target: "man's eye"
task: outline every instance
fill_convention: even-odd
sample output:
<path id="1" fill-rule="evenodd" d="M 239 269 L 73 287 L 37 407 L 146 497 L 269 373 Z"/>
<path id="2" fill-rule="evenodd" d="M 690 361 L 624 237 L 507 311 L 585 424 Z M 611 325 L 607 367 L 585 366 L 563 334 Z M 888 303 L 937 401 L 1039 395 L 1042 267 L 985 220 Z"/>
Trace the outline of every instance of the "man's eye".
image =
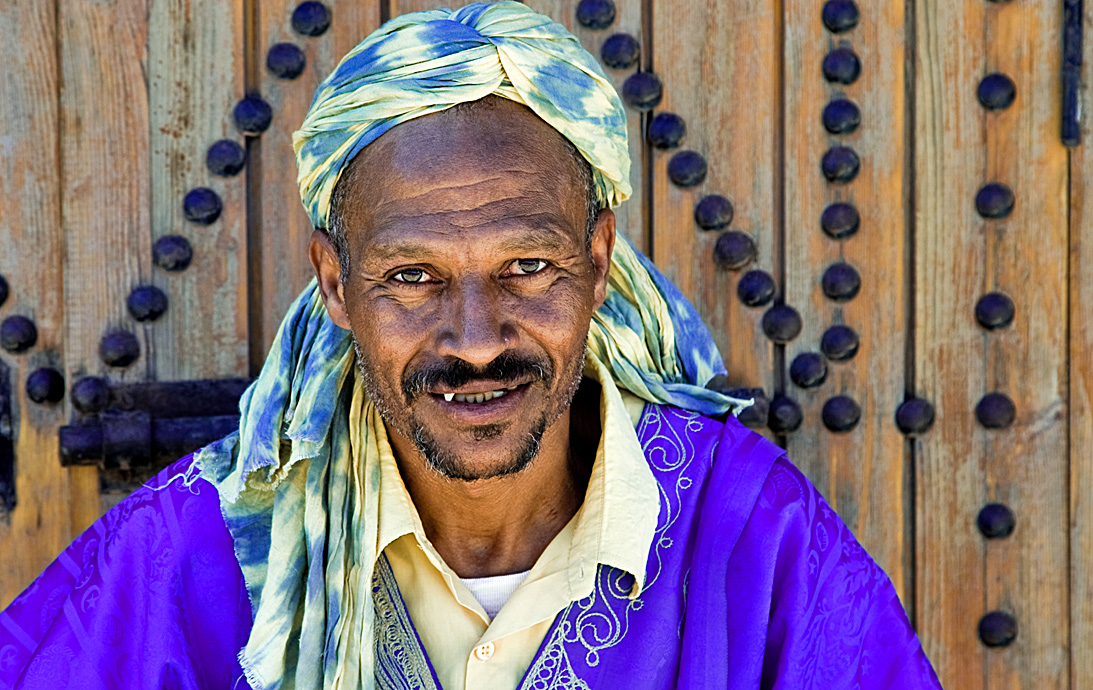
<path id="1" fill-rule="evenodd" d="M 406 283 L 420 283 L 425 282 L 426 278 L 428 277 L 424 270 L 419 268 L 411 268 L 400 271 L 392 276 L 396 281 Z"/>
<path id="2" fill-rule="evenodd" d="M 538 259 L 519 259 L 512 264 L 513 272 L 518 275 L 527 275 L 536 273 L 544 269 L 547 265 L 546 261 Z"/>

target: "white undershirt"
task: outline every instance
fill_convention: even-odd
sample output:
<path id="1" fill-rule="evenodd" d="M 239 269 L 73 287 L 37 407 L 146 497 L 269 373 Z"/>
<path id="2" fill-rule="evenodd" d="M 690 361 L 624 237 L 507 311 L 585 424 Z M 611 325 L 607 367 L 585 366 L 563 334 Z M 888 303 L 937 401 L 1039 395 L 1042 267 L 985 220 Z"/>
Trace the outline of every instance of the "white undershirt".
<path id="1" fill-rule="evenodd" d="M 460 578 L 463 583 L 470 591 L 485 610 L 491 621 L 531 571 L 530 570 L 512 574 L 478 578 Z"/>

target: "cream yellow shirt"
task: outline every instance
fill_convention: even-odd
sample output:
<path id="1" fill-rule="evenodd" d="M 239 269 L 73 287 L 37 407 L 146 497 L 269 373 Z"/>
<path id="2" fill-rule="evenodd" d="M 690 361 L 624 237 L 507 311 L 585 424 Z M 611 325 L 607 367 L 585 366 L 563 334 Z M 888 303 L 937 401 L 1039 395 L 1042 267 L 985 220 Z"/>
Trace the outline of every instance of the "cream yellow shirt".
<path id="1" fill-rule="evenodd" d="M 379 553 L 386 553 L 409 613 L 444 690 L 501 690 L 517 687 L 558 612 L 572 602 L 592 594 L 598 564 L 616 567 L 635 576 L 634 597 L 644 585 L 645 568 L 658 517 L 660 493 L 634 430 L 644 402 L 616 387 L 606 369 L 590 352 L 583 375 L 601 383 L 600 415 L 602 433 L 583 504 L 568 525 L 552 540 L 529 573 L 492 621 L 474 596 L 439 555 L 426 536 L 419 516 L 405 487 L 389 447 L 382 450 L 379 496 Z"/>

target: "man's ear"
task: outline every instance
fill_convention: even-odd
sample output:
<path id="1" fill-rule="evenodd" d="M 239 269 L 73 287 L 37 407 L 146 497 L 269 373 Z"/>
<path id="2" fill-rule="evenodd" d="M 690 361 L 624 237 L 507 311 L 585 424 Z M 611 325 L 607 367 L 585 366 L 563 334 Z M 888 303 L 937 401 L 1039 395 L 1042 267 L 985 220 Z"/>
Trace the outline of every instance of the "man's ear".
<path id="1" fill-rule="evenodd" d="M 606 208 L 599 212 L 591 241 L 591 256 L 593 261 L 595 273 L 595 308 L 598 309 L 603 303 L 606 298 L 608 279 L 612 254 L 616 238 L 616 219 L 612 209 Z"/>
<path id="2" fill-rule="evenodd" d="M 349 330 L 350 324 L 345 304 L 343 287 L 341 281 L 341 270 L 338 255 L 327 233 L 316 228 L 309 241 L 308 255 L 316 274 L 321 295 L 331 319 L 340 327 Z"/>

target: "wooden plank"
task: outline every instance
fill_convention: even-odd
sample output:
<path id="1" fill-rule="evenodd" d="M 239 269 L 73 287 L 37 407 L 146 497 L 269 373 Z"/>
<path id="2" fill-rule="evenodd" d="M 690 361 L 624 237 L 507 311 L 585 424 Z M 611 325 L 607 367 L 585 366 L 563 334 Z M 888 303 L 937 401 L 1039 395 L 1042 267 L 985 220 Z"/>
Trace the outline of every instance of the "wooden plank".
<path id="1" fill-rule="evenodd" d="M 25 588 L 87 522 L 86 505 L 97 498 L 94 468 L 80 468 L 75 472 L 64 470 L 58 462 L 56 427 L 64 423 L 65 404 L 42 405 L 28 399 L 24 386 L 29 374 L 40 366 L 66 370 L 63 342 L 65 307 L 61 280 L 64 239 L 61 229 L 58 152 L 58 67 L 56 59 L 56 13 L 53 3 L 8 3 L 0 6 L 0 31 L 5 37 L 0 53 L 10 73 L 0 84 L 0 131 L 4 132 L 2 147 L 7 170 L 0 180 L 0 208 L 4 208 L 4 222 L 0 226 L 0 273 L 8 283 L 10 296 L 0 307 L 0 319 L 15 315 L 29 317 L 37 327 L 37 345 L 18 356 L 0 352 L 0 362 L 9 369 L 13 400 L 12 423 L 15 439 L 16 507 L 0 519 L 0 610 Z"/>
<path id="2" fill-rule="evenodd" d="M 905 392 L 904 356 L 906 343 L 905 303 L 908 291 L 906 229 L 904 214 L 905 167 L 904 68 L 904 0 L 862 3 L 859 23 L 850 31 L 834 35 L 823 25 L 818 5 L 810 0 L 790 0 L 785 3 L 785 134 L 786 302 L 802 314 L 803 328 L 800 335 L 786 346 L 786 371 L 801 353 L 821 354 L 821 340 L 831 326 L 848 326 L 858 335 L 859 349 L 848 361 L 827 360 L 827 379 L 817 387 L 804 389 L 787 380 L 786 387 L 803 408 L 803 428 L 788 436 L 788 453 L 822 492 L 876 561 L 883 567 L 908 605 L 911 585 L 910 498 L 905 492 L 909 471 L 907 443 L 892 420 Z M 860 214 L 860 231 L 844 240 L 832 239 L 821 230 L 820 217 L 829 204 L 850 202 Z M 843 261 L 860 274 L 861 291 L 849 301 L 836 301 L 825 296 L 821 282 L 826 268 Z M 848 86 L 827 82 L 820 67 L 830 50 L 851 48 L 861 60 L 861 76 Z M 821 421 L 824 404 L 836 395 L 848 396 L 861 407 L 861 419 L 850 432 L 834 434 Z M 834 147 L 850 147 L 860 159 L 860 172 L 849 183 L 829 182 L 821 172 L 822 157 Z M 847 99 L 860 108 L 862 124 L 850 134 L 833 135 L 824 128 L 821 114 L 831 101 Z"/>
<path id="3" fill-rule="evenodd" d="M 142 328 L 150 345 L 147 355 L 150 377 L 160 380 L 175 380 L 240 376 L 247 374 L 246 198 L 245 175 L 226 178 L 214 176 L 206 167 L 207 147 L 222 138 L 243 142 L 232 121 L 232 108 L 244 93 L 243 0 L 149 0 L 148 99 L 150 120 L 151 240 L 167 235 L 181 235 L 189 239 L 194 253 L 192 265 L 183 273 L 168 273 L 159 269 L 148 272 L 146 262 L 139 262 L 139 283 L 156 285 L 169 296 L 167 314 Z M 223 209 L 218 220 L 208 226 L 198 226 L 184 220 L 182 198 L 194 187 L 210 187 L 220 196 Z"/>
<path id="4" fill-rule="evenodd" d="M 291 136 L 303 121 L 317 86 L 334 68 L 343 56 L 379 25 L 379 0 L 325 0 L 333 15 L 330 27 L 319 37 L 303 37 L 291 29 L 291 16 L 298 0 L 255 0 L 255 53 L 252 58 L 259 72 L 256 78 L 257 91 L 273 108 L 272 126 L 257 139 L 250 149 L 249 223 L 254 230 L 251 251 L 256 253 L 257 261 L 252 262 L 252 280 L 259 280 L 257 302 L 250 305 L 257 319 L 251 333 L 251 367 L 260 367 L 288 306 L 314 275 L 307 257 L 307 244 L 313 230 L 300 202 Z M 304 51 L 307 66 L 297 78 L 285 81 L 273 75 L 265 66 L 269 47 L 282 42 L 293 43 Z"/>
<path id="5" fill-rule="evenodd" d="M 693 303 L 711 330 L 725 360 L 731 385 L 763 388 L 769 396 L 775 391 L 774 349 L 759 326 L 765 309 L 745 307 L 737 297 L 737 284 L 744 271 L 759 268 L 778 280 L 780 257 L 776 255 L 781 219 L 778 190 L 781 177 L 775 149 L 780 143 L 777 114 L 782 110 L 779 86 L 780 54 L 778 5 L 761 0 L 699 0 L 683 3 L 659 0 L 652 3 L 652 69 L 663 81 L 664 99 L 655 112 L 673 112 L 685 119 L 687 131 L 680 150 L 695 150 L 707 159 L 708 173 L 703 183 L 687 190 L 676 186 L 667 177 L 668 162 L 677 151 L 654 151 L 652 159 L 652 255 L 656 263 Z M 734 204 L 735 216 L 730 228 L 750 234 L 757 247 L 757 260 L 742 271 L 727 271 L 714 263 L 713 250 L 720 233 L 700 230 L 693 217 L 696 203 L 707 194 L 722 194 Z"/>
<path id="6" fill-rule="evenodd" d="M 1093 143 L 1093 129 L 1089 125 L 1088 109 L 1083 119 L 1082 145 L 1070 152 L 1070 292 L 1069 313 L 1070 455 L 1070 509 L 1071 553 L 1070 572 L 1071 668 L 1070 687 L 1074 689 L 1093 687 L 1093 655 L 1084 652 L 1093 648 L 1093 156 L 1088 152 Z M 1084 45 L 1082 103 L 1093 103 L 1093 44 L 1087 27 L 1093 27 L 1093 1 L 1084 4 L 1084 25 L 1087 29 Z"/>
<path id="7" fill-rule="evenodd" d="M 1016 688 L 1067 688 L 1069 660 L 1066 348 L 1067 262 L 1067 157 L 1059 136 L 1059 7 L 1051 3 L 954 3 L 933 0 L 915 3 L 915 162 L 916 254 L 915 367 L 919 394 L 935 403 L 937 422 L 916 448 L 917 529 L 916 584 L 918 621 L 926 648 L 945 686 L 966 690 Z M 987 333 L 972 316 L 979 296 L 994 291 L 1006 293 L 1016 305 L 1016 317 L 1009 327 Z M 1016 207 L 1005 220 L 987 221 L 977 216 L 974 199 L 986 182 L 1002 182 L 1015 190 Z M 1018 623 L 1017 639 L 1008 647 L 987 649 L 977 640 L 977 624 L 986 611 L 1012 612 Z M 988 113 L 975 99 L 979 79 L 995 71 L 1009 75 L 1016 84 L 1016 101 L 1008 109 Z M 1007 538 L 987 541 L 976 530 L 976 516 L 984 503 L 1005 503 L 1016 515 L 1016 531 Z M 977 424 L 975 409 L 982 395 L 1003 392 L 1015 402 L 1016 420 L 1009 428 L 992 430 Z"/>
<path id="8" fill-rule="evenodd" d="M 619 70 L 610 68 L 603 64 L 601 51 L 604 41 L 618 33 L 630 34 L 639 42 L 643 41 L 642 28 L 642 0 L 616 0 L 616 18 L 610 27 L 600 30 L 587 29 L 576 21 L 576 11 L 580 0 L 528 0 L 525 4 L 537 12 L 547 15 L 562 24 L 581 40 L 583 46 L 597 58 L 617 90 L 621 91 L 622 85 L 634 69 Z M 648 251 L 644 205 L 645 184 L 642 173 L 645 156 L 645 147 L 641 113 L 628 108 L 628 123 L 629 145 L 632 165 L 630 177 L 633 193 L 629 200 L 615 209 L 617 229 L 642 251 Z M 392 0 L 392 16 L 413 12 L 452 6 L 452 3 L 436 0 Z"/>

